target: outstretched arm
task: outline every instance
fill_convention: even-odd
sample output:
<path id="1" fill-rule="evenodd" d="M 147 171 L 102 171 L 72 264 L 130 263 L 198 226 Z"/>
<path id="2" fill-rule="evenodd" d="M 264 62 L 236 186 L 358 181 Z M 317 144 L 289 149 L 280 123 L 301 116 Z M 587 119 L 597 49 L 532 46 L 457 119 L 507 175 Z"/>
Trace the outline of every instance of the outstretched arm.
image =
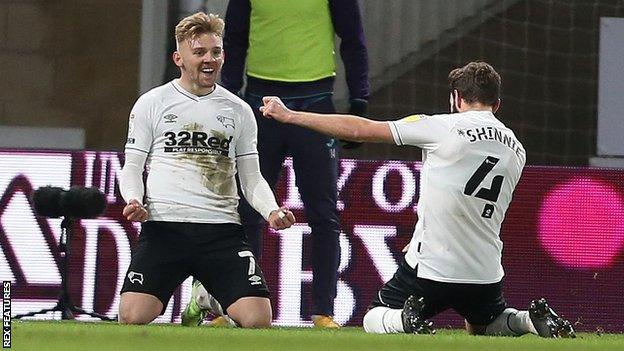
<path id="1" fill-rule="evenodd" d="M 307 128 L 331 136 L 342 139 L 360 142 L 368 142 L 387 143 L 394 144 L 394 140 L 389 126 L 387 122 L 375 121 L 360 117 L 351 115 L 331 114 L 321 114 L 289 110 L 278 97 L 270 96 L 265 96 L 263 99 L 264 106 L 259 107 L 265 117 L 274 119 L 280 122 L 292 124 Z"/>

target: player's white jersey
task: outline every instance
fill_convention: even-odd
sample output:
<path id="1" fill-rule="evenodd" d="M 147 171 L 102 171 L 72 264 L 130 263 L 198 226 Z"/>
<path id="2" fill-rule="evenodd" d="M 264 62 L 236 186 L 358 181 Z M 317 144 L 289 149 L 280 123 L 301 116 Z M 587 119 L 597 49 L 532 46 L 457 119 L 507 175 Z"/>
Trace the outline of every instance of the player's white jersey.
<path id="1" fill-rule="evenodd" d="M 149 214 L 149 220 L 206 223 L 241 223 L 237 210 L 238 198 L 235 178 L 236 168 L 236 158 L 257 154 L 257 126 L 251 107 L 235 95 L 218 85 L 212 93 L 199 97 L 185 91 L 175 79 L 140 96 L 130 114 L 128 139 L 125 146 L 126 152 L 143 153 L 148 155 L 147 161 L 146 204 Z"/>
<path id="2" fill-rule="evenodd" d="M 418 219 L 406 258 L 411 267 L 417 267 L 419 277 L 441 282 L 486 284 L 500 281 L 504 274 L 501 262 L 503 244 L 499 237 L 501 225 L 526 160 L 525 150 L 512 131 L 494 117 L 490 111 L 470 111 L 462 113 L 435 116 L 415 115 L 389 123 L 394 140 L 399 145 L 413 145 L 423 148 L 423 163 L 420 179 L 420 196 L 417 209 Z"/>

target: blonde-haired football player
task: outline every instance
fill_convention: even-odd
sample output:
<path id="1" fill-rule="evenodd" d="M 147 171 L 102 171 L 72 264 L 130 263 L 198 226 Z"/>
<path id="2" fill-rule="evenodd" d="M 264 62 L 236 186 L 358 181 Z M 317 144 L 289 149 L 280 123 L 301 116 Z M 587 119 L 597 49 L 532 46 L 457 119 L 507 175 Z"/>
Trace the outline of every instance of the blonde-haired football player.
<path id="1" fill-rule="evenodd" d="M 147 324 L 164 311 L 175 289 L 190 275 L 202 282 L 222 310 L 234 324 L 244 327 L 270 327 L 272 314 L 266 282 L 246 240 L 237 211 L 238 198 L 235 174 L 238 173 L 243 194 L 249 202 L 268 222 L 273 229 L 285 229 L 294 223 L 293 213 L 283 207 L 279 207 L 269 186 L 260 173 L 256 146 L 257 130 L 255 118 L 248 104 L 215 83 L 224 59 L 222 39 L 224 24 L 220 18 L 200 12 L 182 19 L 175 29 L 177 48 L 172 57 L 181 72 L 181 77 L 145 93 L 137 100 L 130 115 L 128 139 L 125 148 L 126 161 L 121 175 L 121 192 L 127 203 L 122 212 L 128 220 L 143 222 L 140 237 L 132 253 L 132 258 L 121 292 L 119 322 L 130 324 Z M 142 177 L 146 165 L 148 170 L 146 185 Z"/>

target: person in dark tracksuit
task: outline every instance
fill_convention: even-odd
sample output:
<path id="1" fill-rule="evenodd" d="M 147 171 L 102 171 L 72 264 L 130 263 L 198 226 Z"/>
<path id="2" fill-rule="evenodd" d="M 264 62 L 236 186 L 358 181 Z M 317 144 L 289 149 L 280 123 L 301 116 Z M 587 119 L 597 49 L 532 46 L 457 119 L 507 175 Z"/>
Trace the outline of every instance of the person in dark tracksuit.
<path id="1" fill-rule="evenodd" d="M 351 114 L 367 115 L 369 91 L 367 49 L 357 0 L 229 0 L 226 16 L 227 25 L 224 38 L 224 50 L 228 58 L 222 70 L 221 84 L 232 92 L 242 95 L 256 115 L 258 126 L 258 144 L 261 172 L 271 186 L 276 185 L 285 157 L 292 156 L 297 186 L 300 192 L 308 222 L 312 230 L 313 249 L 312 256 L 313 282 L 312 286 L 313 320 L 315 325 L 321 327 L 340 327 L 332 318 L 340 256 L 339 239 L 340 227 L 336 203 L 337 199 L 338 145 L 334 139 L 300 127 L 282 124 L 261 117 L 259 108 L 262 104 L 262 96 L 271 95 L 279 96 L 292 109 L 331 114 L 335 109 L 332 99 L 335 73 L 334 35 L 340 37 L 340 54 L 345 67 Z M 241 197 L 239 211 L 245 230 L 257 256 L 261 257 L 261 243 L 262 217 Z M 245 75 L 247 80 L 246 90 L 241 94 Z"/>

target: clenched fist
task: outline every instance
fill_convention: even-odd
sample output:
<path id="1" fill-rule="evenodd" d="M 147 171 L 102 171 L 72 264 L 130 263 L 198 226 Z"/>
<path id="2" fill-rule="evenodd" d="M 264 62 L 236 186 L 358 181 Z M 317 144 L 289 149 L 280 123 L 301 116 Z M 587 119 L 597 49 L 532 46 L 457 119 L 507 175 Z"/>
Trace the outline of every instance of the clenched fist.
<path id="1" fill-rule="evenodd" d="M 260 107 L 260 111 L 262 112 L 264 117 L 271 118 L 283 123 L 288 123 L 291 118 L 292 111 L 286 107 L 279 97 L 273 96 L 264 96 L 263 101 L 264 105 Z"/>
<path id="2" fill-rule="evenodd" d="M 272 229 L 277 230 L 285 229 L 291 227 L 295 222 L 295 218 L 293 213 L 285 207 L 280 207 L 280 208 L 271 212 L 268 219 L 269 224 Z"/>
<path id="3" fill-rule="evenodd" d="M 127 220 L 132 221 L 137 221 L 142 222 L 146 221 L 148 217 L 148 213 L 144 206 L 136 199 L 132 199 L 124 208 L 122 213 Z"/>

